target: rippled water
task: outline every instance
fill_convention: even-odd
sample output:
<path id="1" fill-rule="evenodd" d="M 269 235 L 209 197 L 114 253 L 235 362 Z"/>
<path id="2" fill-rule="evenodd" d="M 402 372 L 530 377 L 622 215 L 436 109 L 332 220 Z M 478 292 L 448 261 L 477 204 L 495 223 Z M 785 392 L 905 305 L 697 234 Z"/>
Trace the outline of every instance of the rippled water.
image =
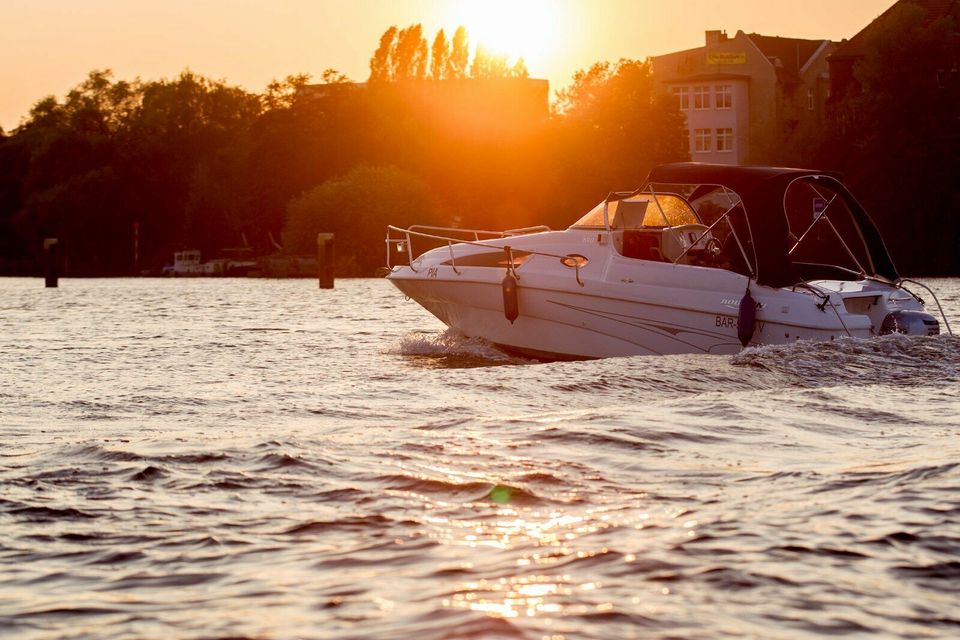
<path id="1" fill-rule="evenodd" d="M 334 291 L 319 291 L 313 281 L 209 280 L 63 280 L 59 289 L 45 290 L 41 280 L 5 279 L 0 291 L 0 636 L 29 638 L 634 638 L 959 637 L 960 616 L 960 338 L 896 338 L 753 349 L 736 356 L 647 357 L 541 364 L 510 358 L 483 344 L 444 334 L 440 324 L 382 280 L 341 280 Z M 955 328 L 960 326 L 960 279 L 932 281 Z"/>

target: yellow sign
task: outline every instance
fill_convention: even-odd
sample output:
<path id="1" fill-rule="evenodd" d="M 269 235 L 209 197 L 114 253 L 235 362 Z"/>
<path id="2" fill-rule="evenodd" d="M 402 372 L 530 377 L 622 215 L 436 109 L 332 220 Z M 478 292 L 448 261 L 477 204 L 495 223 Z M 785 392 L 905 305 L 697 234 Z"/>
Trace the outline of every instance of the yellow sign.
<path id="1" fill-rule="evenodd" d="M 707 54 L 707 64 L 727 65 L 740 64 L 746 64 L 746 56 L 745 52 L 714 52 Z"/>

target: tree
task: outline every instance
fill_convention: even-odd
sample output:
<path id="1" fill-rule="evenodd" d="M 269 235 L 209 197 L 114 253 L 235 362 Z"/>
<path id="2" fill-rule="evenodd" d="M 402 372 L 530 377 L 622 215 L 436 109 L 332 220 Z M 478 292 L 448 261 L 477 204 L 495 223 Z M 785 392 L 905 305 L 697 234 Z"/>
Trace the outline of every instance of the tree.
<path id="1" fill-rule="evenodd" d="M 393 53 L 396 44 L 397 34 L 398 30 L 396 26 L 390 26 L 381 36 L 378 47 L 370 61 L 370 72 L 369 81 L 372 83 L 389 81 L 393 79 L 393 73 L 391 68 Z"/>
<path id="2" fill-rule="evenodd" d="M 345 176 L 327 181 L 290 202 L 287 209 L 286 242 L 294 252 L 315 254 L 317 233 L 331 232 L 336 235 L 336 267 L 338 276 L 371 276 L 377 268 L 385 265 L 382 250 L 386 225 L 391 224 L 405 227 L 415 223 L 432 224 L 439 209 L 425 183 L 415 175 L 393 167 L 377 167 L 361 166 L 355 168 Z"/>
<path id="3" fill-rule="evenodd" d="M 688 159 L 683 144 L 684 119 L 675 103 L 657 91 L 649 61 L 622 59 L 615 64 L 600 62 L 576 73 L 572 85 L 557 94 L 553 135 L 554 155 L 558 158 L 557 179 L 567 190 L 569 199 L 580 209 L 584 209 L 610 191 L 638 187 L 652 167 L 661 163 Z"/>
<path id="4" fill-rule="evenodd" d="M 238 177 L 250 153 L 249 132 L 263 111 L 263 98 L 219 81 L 213 81 L 186 70 L 173 80 L 162 80 L 144 84 L 140 105 L 128 119 L 113 165 L 121 183 L 133 187 L 138 196 L 135 214 L 140 222 L 144 262 L 162 263 L 169 260 L 173 251 L 189 246 L 200 248 L 207 256 L 238 243 L 240 230 L 234 223 L 251 215 L 250 185 Z"/>
<path id="5" fill-rule="evenodd" d="M 431 50 L 430 70 L 430 75 L 433 80 L 438 81 L 447 77 L 450 64 L 450 46 L 446 39 L 444 30 L 440 29 L 436 34 Z"/>
<path id="6" fill-rule="evenodd" d="M 371 73 L 369 79 L 370 83 L 399 82 L 425 78 L 429 57 L 428 47 L 420 23 L 400 30 L 393 26 L 387 29 L 381 37 L 379 46 L 370 62 Z"/>
<path id="7" fill-rule="evenodd" d="M 508 76 L 508 68 L 505 56 L 494 54 L 486 49 L 483 45 L 478 44 L 475 53 L 473 62 L 470 69 L 470 77 L 476 79 L 504 78 Z"/>
<path id="8" fill-rule="evenodd" d="M 333 68 L 327 68 L 321 75 L 324 84 L 347 84 L 351 82 L 349 77 Z"/>
<path id="9" fill-rule="evenodd" d="M 425 78 L 428 59 L 428 49 L 426 41 L 422 34 L 422 27 L 419 23 L 400 31 L 397 37 L 396 46 L 393 52 L 392 79 L 396 81 L 405 81 Z"/>
<path id="10" fill-rule="evenodd" d="M 511 77 L 524 79 L 529 77 L 529 74 L 524 58 L 520 57 L 511 69 L 509 75 Z"/>
<path id="11" fill-rule="evenodd" d="M 485 79 L 514 78 L 523 79 L 528 78 L 529 74 L 524 59 L 520 57 L 513 66 L 508 65 L 506 56 L 493 53 L 481 45 L 477 45 L 473 62 L 470 68 L 470 77 L 474 79 Z"/>
<path id="12" fill-rule="evenodd" d="M 863 58 L 853 69 L 862 91 L 844 96 L 832 109 L 831 123 L 820 132 L 816 153 L 810 159 L 819 166 L 841 170 L 878 225 L 901 272 L 956 273 L 960 263 L 955 240 L 960 236 L 960 224 L 953 212 L 960 208 L 960 164 L 956 160 L 956 150 L 960 145 L 960 74 L 949 71 L 960 67 L 960 43 L 956 35 L 958 27 L 951 18 L 930 21 L 925 10 L 910 3 L 900 3 L 875 23 L 865 37 Z M 911 233 L 902 233 L 907 224 Z"/>
<path id="13" fill-rule="evenodd" d="M 274 79 L 268 84 L 262 98 L 263 105 L 266 110 L 272 110 L 290 108 L 302 93 L 304 88 L 308 85 L 311 77 L 307 74 L 298 74 L 296 75 L 288 75 L 282 82 Z"/>
<path id="14" fill-rule="evenodd" d="M 456 30 L 453 38 L 450 59 L 450 66 L 448 78 L 455 79 L 467 77 L 468 66 L 469 62 L 469 48 L 468 35 L 466 30 L 463 26 L 459 26 Z"/>

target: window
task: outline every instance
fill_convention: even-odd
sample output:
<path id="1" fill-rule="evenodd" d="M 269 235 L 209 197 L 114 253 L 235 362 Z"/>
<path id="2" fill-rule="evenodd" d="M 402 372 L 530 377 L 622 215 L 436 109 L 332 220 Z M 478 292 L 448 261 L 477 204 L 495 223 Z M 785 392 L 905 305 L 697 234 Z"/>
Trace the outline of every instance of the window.
<path id="1" fill-rule="evenodd" d="M 807 110 L 814 110 L 815 106 L 815 96 L 813 88 L 807 88 Z"/>
<path id="2" fill-rule="evenodd" d="M 710 129 L 694 129 L 695 151 L 698 152 L 710 152 L 712 149 L 712 138 Z"/>
<path id="3" fill-rule="evenodd" d="M 690 133 L 689 129 L 683 129 L 681 143 L 681 147 L 684 152 L 689 153 L 690 151 Z"/>
<path id="4" fill-rule="evenodd" d="M 717 85 L 715 88 L 715 108 L 718 109 L 727 110 L 732 109 L 733 96 L 732 85 Z"/>
<path id="5" fill-rule="evenodd" d="M 490 267 L 503 268 L 507 266 L 507 258 L 503 250 L 461 256 L 443 262 L 444 265 L 463 266 Z M 531 253 L 513 249 L 511 253 L 514 267 L 522 266 L 532 255 Z"/>
<path id="6" fill-rule="evenodd" d="M 715 149 L 719 152 L 732 152 L 734 139 L 733 136 L 733 128 L 718 128 L 716 131 L 716 138 L 717 144 Z"/>
<path id="7" fill-rule="evenodd" d="M 668 226 L 678 226 L 688 224 L 698 224 L 699 220 L 690 205 L 681 197 L 670 194 L 650 194 L 642 193 L 612 204 L 615 208 L 611 222 L 611 227 L 628 229 L 643 228 L 660 228 Z"/>
<path id="8" fill-rule="evenodd" d="M 681 110 L 689 110 L 689 87 L 673 87 L 673 93 L 676 97 L 678 102 L 678 108 Z"/>
<path id="9" fill-rule="evenodd" d="M 694 106 L 694 110 L 703 110 L 709 108 L 710 96 L 710 90 L 709 86 L 696 86 L 693 88 Z"/>
<path id="10" fill-rule="evenodd" d="M 700 223 L 699 218 L 686 200 L 678 195 L 660 193 L 656 194 L 640 193 L 621 200 L 599 204 L 575 223 L 572 227 L 603 227 L 605 203 L 610 227 L 617 229 L 632 229 L 649 227 L 658 228 Z M 482 266 L 506 266 L 492 260 Z M 503 260 L 503 251 L 491 254 L 496 259 Z M 458 257 L 456 264 L 461 264 L 462 260 Z M 517 254 L 527 254 L 518 251 Z"/>

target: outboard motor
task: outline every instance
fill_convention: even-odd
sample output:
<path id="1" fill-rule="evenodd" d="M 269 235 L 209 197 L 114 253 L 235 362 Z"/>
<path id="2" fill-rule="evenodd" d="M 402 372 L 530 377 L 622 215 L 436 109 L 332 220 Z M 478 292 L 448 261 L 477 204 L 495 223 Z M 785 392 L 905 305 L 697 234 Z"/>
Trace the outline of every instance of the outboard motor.
<path id="1" fill-rule="evenodd" d="M 928 336 L 939 335 L 940 331 L 938 320 L 929 314 L 920 311 L 910 310 L 897 310 L 888 314 L 883 320 L 880 331 L 880 335 L 885 335 L 896 333 L 911 335 Z"/>

